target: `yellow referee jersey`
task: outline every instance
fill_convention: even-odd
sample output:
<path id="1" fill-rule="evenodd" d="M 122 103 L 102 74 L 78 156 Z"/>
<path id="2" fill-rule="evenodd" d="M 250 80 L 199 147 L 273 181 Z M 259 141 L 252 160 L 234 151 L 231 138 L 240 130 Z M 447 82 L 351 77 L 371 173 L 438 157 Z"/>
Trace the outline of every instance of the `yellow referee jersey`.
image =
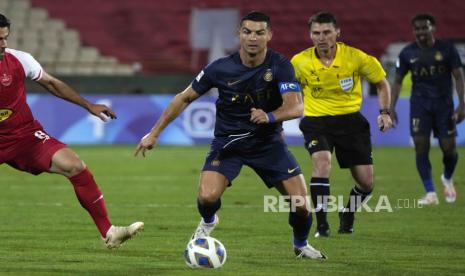
<path id="1" fill-rule="evenodd" d="M 329 67 L 324 66 L 317 57 L 315 53 L 315 47 L 309 48 L 295 55 L 291 61 L 294 67 L 297 79 L 301 84 L 302 90 L 304 94 L 304 116 L 323 116 L 342 115 L 356 112 L 360 110 L 362 100 L 361 77 L 363 77 L 371 83 L 377 83 L 384 78 L 386 74 L 378 60 L 374 57 L 367 54 L 360 50 L 338 42 L 335 57 L 332 63 Z"/>

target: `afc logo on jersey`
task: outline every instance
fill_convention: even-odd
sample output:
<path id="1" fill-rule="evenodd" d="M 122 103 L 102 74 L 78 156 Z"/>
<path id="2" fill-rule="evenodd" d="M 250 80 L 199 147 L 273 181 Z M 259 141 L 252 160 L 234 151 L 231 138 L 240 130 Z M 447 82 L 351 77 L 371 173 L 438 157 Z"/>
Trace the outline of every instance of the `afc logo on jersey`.
<path id="1" fill-rule="evenodd" d="M 301 90 L 300 86 L 298 83 L 294 82 L 279 82 L 279 90 L 281 93 L 292 92 L 300 92 Z"/>
<path id="2" fill-rule="evenodd" d="M 0 77 L 0 83 L 4 86 L 10 86 L 12 82 L 13 78 L 12 75 L 9 75 L 5 73 L 3 73 Z"/>

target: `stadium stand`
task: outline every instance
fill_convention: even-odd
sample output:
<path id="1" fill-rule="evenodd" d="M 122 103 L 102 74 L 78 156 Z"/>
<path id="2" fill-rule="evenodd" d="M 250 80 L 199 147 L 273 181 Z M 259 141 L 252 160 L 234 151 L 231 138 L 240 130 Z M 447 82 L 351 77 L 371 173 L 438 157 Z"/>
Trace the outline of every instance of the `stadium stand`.
<path id="1" fill-rule="evenodd" d="M 93 45 L 106 54 L 117 57 L 126 63 L 141 62 L 145 72 L 193 72 L 199 68 L 190 68 L 191 49 L 189 47 L 189 19 L 192 8 L 238 8 L 243 13 L 252 10 L 263 10 L 273 17 L 275 37 L 270 46 L 290 57 L 310 44 L 306 22 L 309 16 L 319 10 L 327 10 L 335 13 L 339 18 L 343 28 L 343 40 L 379 57 L 390 42 L 406 41 L 411 39 L 411 31 L 408 23 L 410 18 L 419 11 L 432 12 L 438 19 L 438 24 L 448 26 L 447 28 L 440 28 L 440 37 L 459 39 L 464 37 L 465 25 L 460 13 L 465 9 L 465 1 L 457 0 L 440 1 L 436 0 L 410 0 L 406 6 L 405 1 L 398 0 L 386 1 L 353 0 L 343 1 L 315 1 L 307 2 L 296 0 L 280 1 L 210 0 L 179 0 L 174 3 L 169 0 L 148 1 L 142 0 L 125 1 L 121 0 L 88 0 L 85 5 L 79 0 L 58 1 L 50 0 L 32 0 L 33 5 L 47 9 L 50 14 L 63 20 L 70 26 L 80 31 L 84 44 Z"/>
<path id="2" fill-rule="evenodd" d="M 134 68 L 130 65 L 120 63 L 116 57 L 102 55 L 97 48 L 83 45 L 78 30 L 67 28 L 66 24 L 63 20 L 59 19 L 50 18 L 47 9 L 39 7 L 32 7 L 30 1 L 26 0 L 0 0 L 0 9 L 12 22 L 12 31 L 8 41 L 9 48 L 16 48 L 30 53 L 37 58 L 48 72 L 61 75 L 134 75 Z"/>
<path id="3" fill-rule="evenodd" d="M 44 50 L 39 55 L 49 60 L 56 56 L 61 67 L 59 71 L 71 73 L 74 69 L 66 68 L 66 64 L 88 60 L 96 52 L 74 45 L 76 38 L 81 44 L 98 49 L 98 55 L 111 56 L 127 64 L 140 63 L 144 73 L 193 73 L 206 64 L 191 65 L 192 52 L 189 41 L 189 25 L 192 8 L 238 8 L 242 14 L 252 10 L 259 10 L 269 13 L 272 17 L 275 36 L 270 46 L 289 57 L 310 45 L 306 23 L 309 16 L 320 10 L 331 11 L 337 15 L 342 27 L 342 40 L 379 57 L 383 54 L 390 43 L 410 41 L 412 37 L 409 22 L 412 16 L 419 12 L 430 12 L 436 17 L 439 28 L 438 37 L 457 40 L 463 40 L 465 36 L 465 21 L 462 16 L 465 6 L 465 0 L 411 0 L 407 3 L 403 0 L 380 1 L 362 0 L 330 1 L 312 1 L 290 0 L 285 1 L 211 0 L 159 0 L 155 1 L 137 0 L 88 0 L 84 2 L 80 0 L 57 1 L 51 0 L 0 0 L 1 6 L 6 3 L 17 28 L 24 26 L 40 28 L 41 24 L 47 24 L 45 29 L 52 33 L 62 34 L 62 39 L 55 54 L 56 43 L 47 41 L 49 50 Z M 106 67 L 102 65 L 89 68 L 80 68 L 78 72 L 97 71 L 110 74 L 116 66 Z M 36 39 L 31 33 L 31 41 L 40 41 L 26 44 L 29 50 L 41 51 L 40 39 L 46 40 L 45 33 Z M 31 4 L 34 8 L 27 15 L 18 8 L 11 9 L 10 6 L 28 8 Z M 114 59 L 105 58 L 103 63 L 114 64 Z M 48 18 L 47 23 L 36 23 L 44 18 Z M 56 23 L 58 18 L 66 24 Z M 127 67 L 128 72 L 132 69 Z"/>

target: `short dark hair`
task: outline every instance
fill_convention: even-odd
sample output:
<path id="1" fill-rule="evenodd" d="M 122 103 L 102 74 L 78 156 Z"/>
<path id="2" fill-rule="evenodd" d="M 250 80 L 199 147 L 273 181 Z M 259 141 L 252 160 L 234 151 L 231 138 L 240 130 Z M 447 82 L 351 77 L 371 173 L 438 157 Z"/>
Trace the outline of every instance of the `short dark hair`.
<path id="1" fill-rule="evenodd" d="M 0 26 L 1 28 L 8 27 L 9 29 L 10 25 L 10 21 L 2 14 L 0 14 Z"/>
<path id="2" fill-rule="evenodd" d="M 423 20 L 428 21 L 432 24 L 431 25 L 435 26 L 436 22 L 434 17 L 430 14 L 424 13 L 420 14 L 418 14 L 413 17 L 411 21 L 411 25 L 413 26 L 416 21 L 421 21 Z"/>
<path id="3" fill-rule="evenodd" d="M 308 23 L 308 27 L 311 28 L 312 24 L 315 23 L 333 23 L 336 28 L 338 25 L 337 19 L 336 18 L 332 13 L 326 12 L 320 12 L 318 13 L 313 15 L 309 18 Z"/>
<path id="4" fill-rule="evenodd" d="M 271 29 L 271 20 L 269 16 L 261 12 L 256 11 L 252 11 L 243 17 L 240 22 L 240 26 L 242 26 L 243 22 L 246 20 L 248 20 L 256 22 L 266 22 L 267 24 L 267 28 L 270 29 Z"/>

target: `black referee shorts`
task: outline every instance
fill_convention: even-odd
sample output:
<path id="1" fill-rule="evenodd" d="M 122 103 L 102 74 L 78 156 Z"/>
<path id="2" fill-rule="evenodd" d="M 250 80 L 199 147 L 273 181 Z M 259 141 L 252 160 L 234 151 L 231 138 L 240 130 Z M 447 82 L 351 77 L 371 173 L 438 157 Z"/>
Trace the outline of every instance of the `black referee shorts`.
<path id="1" fill-rule="evenodd" d="M 304 117 L 300 123 L 299 127 L 303 133 L 305 140 L 305 146 L 310 154 L 320 151 L 330 151 L 332 154 L 334 149 L 340 168 L 349 168 L 358 165 L 369 165 L 373 164 L 372 155 L 372 150 L 370 128 L 368 120 L 359 112 L 343 115 L 315 117 Z"/>

